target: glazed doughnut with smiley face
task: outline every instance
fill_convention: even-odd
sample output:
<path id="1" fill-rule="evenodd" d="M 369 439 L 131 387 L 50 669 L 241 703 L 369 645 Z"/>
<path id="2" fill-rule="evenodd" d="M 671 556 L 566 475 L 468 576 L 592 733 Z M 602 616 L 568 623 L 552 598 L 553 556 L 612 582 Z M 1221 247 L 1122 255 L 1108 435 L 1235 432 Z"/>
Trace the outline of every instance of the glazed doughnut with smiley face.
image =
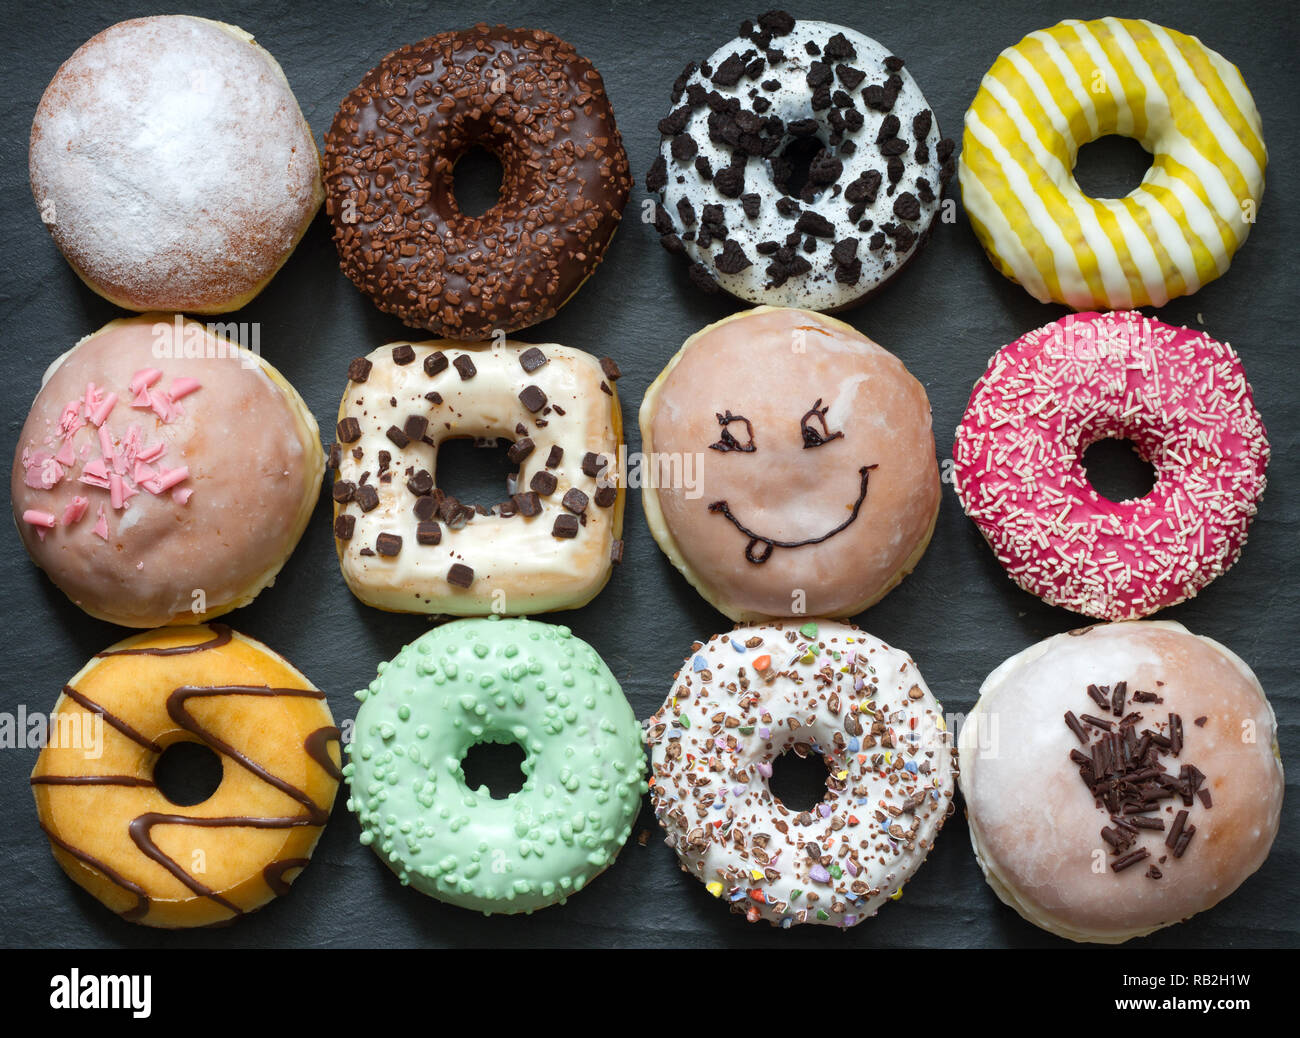
<path id="1" fill-rule="evenodd" d="M 720 320 L 690 337 L 648 390 L 639 413 L 646 468 L 644 505 L 651 532 L 669 559 L 710 603 L 736 622 L 800 614 L 845 618 L 874 604 L 916 566 L 931 537 L 939 508 L 940 488 L 928 399 L 922 386 L 892 354 L 842 321 L 800 309 L 760 307 Z"/>

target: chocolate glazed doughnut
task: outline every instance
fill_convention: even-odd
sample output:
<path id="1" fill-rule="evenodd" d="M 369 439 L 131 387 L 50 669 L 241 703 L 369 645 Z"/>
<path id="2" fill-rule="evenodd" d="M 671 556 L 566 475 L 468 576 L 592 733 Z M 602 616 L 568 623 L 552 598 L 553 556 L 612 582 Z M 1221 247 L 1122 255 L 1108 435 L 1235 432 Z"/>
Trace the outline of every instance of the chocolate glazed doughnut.
<path id="1" fill-rule="evenodd" d="M 381 308 L 411 325 L 470 341 L 527 327 L 553 316 L 596 268 L 621 218 L 631 185 L 627 157 L 598 71 L 569 44 L 544 31 L 478 25 L 468 31 L 443 33 L 392 52 L 345 98 L 325 139 L 326 203 L 343 272 Z M 461 213 L 452 192 L 455 163 L 477 145 L 495 154 L 504 168 L 500 202 L 479 218 Z"/>

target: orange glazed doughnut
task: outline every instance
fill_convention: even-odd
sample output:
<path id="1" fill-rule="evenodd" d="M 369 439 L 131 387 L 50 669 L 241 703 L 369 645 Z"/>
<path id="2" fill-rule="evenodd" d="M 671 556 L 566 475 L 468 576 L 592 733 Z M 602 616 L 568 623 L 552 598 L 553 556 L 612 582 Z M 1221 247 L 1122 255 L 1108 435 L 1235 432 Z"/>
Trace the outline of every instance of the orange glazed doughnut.
<path id="1" fill-rule="evenodd" d="M 162 629 L 131 637 L 96 655 L 64 688 L 51 718 L 51 731 L 83 733 L 80 740 L 52 739 L 39 756 L 31 778 L 40 822 L 58 863 L 73 880 L 127 920 L 161 928 L 185 928 L 230 922 L 284 893 L 308 861 L 330 812 L 339 780 L 339 734 L 323 695 L 300 672 L 265 646 L 220 624 Z M 154 769 L 165 749 L 179 742 L 203 743 L 220 756 L 223 772 L 219 788 L 204 802 L 180 809 L 155 784 Z"/>

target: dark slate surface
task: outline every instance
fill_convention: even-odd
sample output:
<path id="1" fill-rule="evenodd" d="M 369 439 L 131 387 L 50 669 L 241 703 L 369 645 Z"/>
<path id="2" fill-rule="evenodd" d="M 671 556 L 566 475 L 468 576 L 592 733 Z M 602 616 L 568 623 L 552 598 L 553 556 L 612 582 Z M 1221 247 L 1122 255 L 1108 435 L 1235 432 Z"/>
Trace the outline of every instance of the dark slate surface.
<path id="1" fill-rule="evenodd" d="M 1062 17 L 1141 16 L 1198 35 L 1241 67 L 1262 111 L 1272 162 L 1259 225 L 1225 277 L 1160 312 L 1165 320 L 1204 326 L 1241 351 L 1272 438 L 1270 486 L 1242 561 L 1196 600 L 1161 614 L 1229 645 L 1255 668 L 1276 708 L 1291 779 L 1280 839 L 1265 867 L 1223 906 L 1142 942 L 1151 947 L 1297 945 L 1298 797 L 1294 784 L 1300 737 L 1295 638 L 1300 606 L 1295 560 L 1300 500 L 1292 307 L 1298 148 L 1294 12 L 1287 2 L 1231 5 L 1148 3 L 823 2 L 794 12 L 854 26 L 905 56 L 947 134 L 955 137 L 978 82 L 1000 49 Z M 529 918 L 482 918 L 406 891 L 357 839 L 357 826 L 340 799 L 314 859 L 289 896 L 229 929 L 168 935 L 121 922 L 61 875 L 38 829 L 27 780 L 35 750 L 0 751 L 0 944 L 22 946 L 518 946 L 937 947 L 1063 946 L 1003 907 L 983 881 L 958 814 L 900 902 L 846 936 L 815 927 L 783 933 L 735 918 L 679 870 L 646 808 L 637 825 L 650 839 L 629 844 L 614 867 L 568 904 Z M 568 3 L 217 3 L 168 5 L 240 24 L 280 61 L 319 140 L 341 99 L 384 54 L 398 45 L 480 20 L 544 27 L 572 41 L 603 73 L 638 180 L 654 156 L 670 83 L 688 57 L 703 58 L 757 11 L 740 4 Z M 8 409 L 0 452 L 8 460 L 42 370 L 57 354 L 119 313 L 76 279 L 42 228 L 27 185 L 26 142 L 37 98 L 61 61 L 95 32 L 122 18 L 154 13 L 147 5 L 82 2 L 10 5 L 0 70 L 0 197 L 8 228 L 1 300 Z M 965 711 L 991 668 L 1032 642 L 1085 622 L 1013 587 L 946 486 L 935 540 L 915 573 L 859 622 L 873 633 L 910 651 L 948 710 Z M 1039 303 L 994 273 L 962 215 L 955 225 L 938 225 L 926 252 L 879 297 L 847 318 L 900 356 L 931 394 L 938 454 L 945 459 L 972 384 L 996 348 L 1063 312 Z M 639 186 L 605 264 L 557 318 L 520 336 L 615 356 L 626 374 L 618 389 L 632 419 L 645 388 L 687 336 L 737 305 L 700 295 L 637 217 L 645 193 Z M 333 558 L 326 498 L 275 587 L 230 618 L 236 627 L 282 651 L 324 689 L 339 720 L 355 715 L 354 691 L 427 624 L 422 618 L 391 616 L 360 605 L 346 590 Z M 340 273 L 323 213 L 278 278 L 235 319 L 261 322 L 263 352 L 295 383 L 323 425 L 332 424 L 350 357 L 411 333 L 370 305 Z M 726 626 L 665 561 L 647 532 L 638 498 L 629 495 L 627 561 L 593 606 L 557 616 L 605 655 L 640 718 L 656 709 L 691 642 Z M 89 656 L 126 633 L 82 615 L 33 567 L 11 530 L 0 544 L 0 581 L 7 609 L 0 711 L 48 710 L 63 683 Z"/>

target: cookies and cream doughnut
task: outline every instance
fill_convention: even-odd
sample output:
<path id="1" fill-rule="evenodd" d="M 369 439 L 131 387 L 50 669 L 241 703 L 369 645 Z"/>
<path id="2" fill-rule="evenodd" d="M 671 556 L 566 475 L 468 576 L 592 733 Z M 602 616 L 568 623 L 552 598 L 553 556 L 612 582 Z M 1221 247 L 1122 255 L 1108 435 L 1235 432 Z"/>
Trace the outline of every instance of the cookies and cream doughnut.
<path id="1" fill-rule="evenodd" d="M 402 649 L 357 696 L 361 701 L 344 771 L 351 789 L 348 805 L 361 822 L 361 838 L 405 884 L 445 902 L 490 914 L 529 913 L 567 900 L 612 864 L 629 835 L 646 788 L 641 730 L 614 676 L 594 650 L 564 627 L 524 619 L 494 617 L 453 621 L 435 628 Z M 502 800 L 467 785 L 462 762 L 473 747 L 483 743 L 517 744 L 524 751 L 522 788 Z"/>
<path id="2" fill-rule="evenodd" d="M 269 648 L 220 624 L 162 629 L 131 637 L 94 656 L 65 686 L 51 718 L 51 730 L 82 735 L 44 748 L 30 776 L 39 818 L 56 860 L 69 877 L 126 920 L 163 928 L 197 927 L 230 922 L 285 893 L 309 860 L 330 811 L 341 774 L 339 736 L 323 693 Z M 179 742 L 203 743 L 222 759 L 222 781 L 210 798 L 185 808 L 173 804 L 155 785 L 153 769 L 166 749 Z M 97 747 L 85 737 L 98 731 Z"/>
<path id="3" fill-rule="evenodd" d="M 959 174 L 963 203 L 982 245 L 998 270 L 1042 302 L 1055 301 L 1080 310 L 1161 305 L 1222 275 L 1250 232 L 1262 197 L 1267 156 L 1259 113 L 1237 67 L 1196 38 L 1145 20 L 1106 18 L 1087 22 L 1071 19 L 1032 34 L 1002 52 L 982 82 L 966 115 Z M 1082 193 L 1072 173 L 1082 145 L 1111 134 L 1135 138 L 1153 158 L 1141 184 L 1123 198 L 1091 198 Z"/>
<path id="4" fill-rule="evenodd" d="M 702 63 L 691 62 L 672 87 L 672 111 L 659 124 L 662 146 L 646 178 L 646 189 L 658 196 L 654 224 L 664 248 L 689 259 L 691 280 L 706 292 L 721 289 L 747 302 L 832 311 L 852 306 L 878 290 L 921 250 L 939 207 L 943 187 L 954 171 L 953 142 L 942 138 L 930 107 L 901 60 L 882 45 L 852 29 L 774 11 L 741 26 L 739 38 L 723 45 Z"/>
<path id="5" fill-rule="evenodd" d="M 632 184 L 627 159 L 600 74 L 571 45 L 544 31 L 479 25 L 463 31 L 441 33 L 389 53 L 344 100 L 325 139 L 326 202 L 343 271 L 381 309 L 409 324 L 455 339 L 476 340 L 525 328 L 553 316 L 596 269 L 617 227 Z M 475 146 L 495 153 L 504 169 L 499 202 L 480 217 L 466 216 L 458 207 L 453 190 L 455 164 Z"/>
<path id="6" fill-rule="evenodd" d="M 279 64 L 241 28 L 202 18 L 179 15 L 138 18 L 112 25 L 84 44 L 61 66 L 41 98 L 30 133 L 30 177 L 33 196 L 59 249 L 86 285 L 118 306 L 135 311 L 172 310 L 206 314 L 236 310 L 257 295 L 291 254 L 323 201 L 319 156 L 311 133 Z"/>
<path id="7" fill-rule="evenodd" d="M 693 646 L 663 707 L 647 722 L 654 810 L 685 870 L 750 921 L 764 919 L 783 928 L 802 923 L 850 927 L 874 915 L 887 899 L 896 899 L 927 855 L 953 804 L 955 753 L 942 711 L 907 654 L 846 623 L 788 620 L 760 626 L 742 626 Z M 810 811 L 792 812 L 768 788 L 773 763 L 786 751 L 822 756 L 828 771 L 826 796 Z"/>
<path id="8" fill-rule="evenodd" d="M 502 339 L 472 345 L 448 340 L 390 343 L 351 361 L 330 461 L 334 471 L 334 535 L 344 578 L 355 595 L 367 604 L 396 611 L 466 615 L 533 613 L 582 606 L 601 590 L 622 553 L 623 492 L 621 411 L 613 384 L 619 373 L 613 361 L 555 344 L 536 345 Z M 510 439 L 508 459 L 520 466 L 505 501 L 489 509 L 464 505 L 436 485 L 438 445 L 451 438 Z"/>
<path id="9" fill-rule="evenodd" d="M 1131 312 L 1072 315 L 1026 334 L 997 353 L 974 388 L 954 443 L 955 485 L 961 503 L 1016 584 L 1049 602 L 1103 620 L 1135 619 L 1192 597 L 1237 561 L 1265 488 L 1270 445 L 1241 362 L 1231 347 L 1204 334 Z M 1081 459 L 1088 446 L 1107 437 L 1129 440 L 1155 470 L 1156 484 L 1141 498 L 1119 502 L 1106 499 L 1091 486 Z"/>
<path id="10" fill-rule="evenodd" d="M 709 602 L 735 621 L 797 614 L 850 616 L 872 605 L 914 568 L 929 542 L 939 509 L 940 487 L 926 390 L 892 354 L 841 321 L 808 311 L 761 307 L 722 319 L 691 336 L 647 391 L 640 412 L 642 443 L 650 475 L 642 491 L 650 532 L 670 560 Z"/>
<path id="11" fill-rule="evenodd" d="M 997 896 L 1035 926 L 1077 942 L 1118 943 L 1178 922 L 1221 902 L 1264 863 L 1278 829 L 1284 785 L 1274 714 L 1256 677 L 1244 662 L 1224 646 L 1166 621 L 1135 621 L 1089 627 L 1054 636 L 1015 655 L 989 675 L 959 735 L 961 782 L 975 854 Z"/>
<path id="12" fill-rule="evenodd" d="M 315 420 L 294 388 L 266 361 L 193 321 L 171 314 L 147 314 L 110 322 L 52 363 L 19 436 L 11 474 L 11 501 L 20 536 L 32 559 L 77 606 L 94 616 L 131 628 L 208 620 L 247 603 L 272 582 L 300 538 L 319 495 L 325 461 Z"/>

